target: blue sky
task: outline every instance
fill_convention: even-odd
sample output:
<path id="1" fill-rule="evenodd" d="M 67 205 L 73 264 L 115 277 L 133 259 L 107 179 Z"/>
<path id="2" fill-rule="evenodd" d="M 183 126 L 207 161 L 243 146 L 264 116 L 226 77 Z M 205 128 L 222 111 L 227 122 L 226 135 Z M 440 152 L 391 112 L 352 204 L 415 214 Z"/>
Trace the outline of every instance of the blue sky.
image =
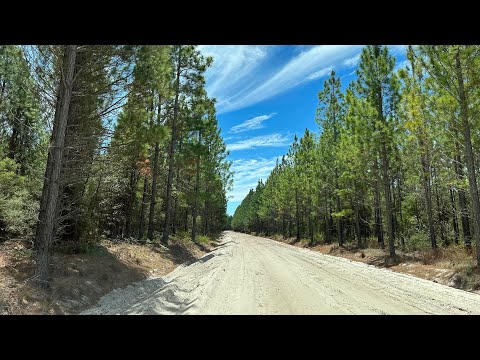
<path id="1" fill-rule="evenodd" d="M 235 173 L 233 190 L 228 194 L 229 200 L 227 212 L 232 214 L 251 188 L 255 188 L 259 179 L 265 180 L 275 165 L 276 159 L 286 153 L 295 134 L 301 136 L 307 128 L 313 131 L 318 131 L 318 126 L 315 121 L 315 114 L 318 103 L 317 95 L 332 68 L 341 79 L 343 89 L 356 77 L 354 73 L 358 63 L 362 45 L 199 45 L 202 54 L 214 56 L 213 66 L 206 71 L 206 82 L 208 95 L 217 99 L 217 115 L 224 139 L 230 152 L 229 158 L 233 163 L 232 169 Z M 405 60 L 405 47 L 401 45 L 390 46 L 392 53 L 397 59 L 397 67 L 403 66 Z"/>

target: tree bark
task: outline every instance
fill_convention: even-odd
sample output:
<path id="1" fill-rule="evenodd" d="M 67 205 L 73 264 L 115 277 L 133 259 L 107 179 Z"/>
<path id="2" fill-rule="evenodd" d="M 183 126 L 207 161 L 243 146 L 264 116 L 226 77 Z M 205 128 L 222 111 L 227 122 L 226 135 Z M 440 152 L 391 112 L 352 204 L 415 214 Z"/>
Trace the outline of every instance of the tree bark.
<path id="1" fill-rule="evenodd" d="M 174 111 L 172 122 L 172 132 L 168 155 L 168 173 L 167 177 L 166 200 L 165 218 L 164 229 L 162 239 L 162 241 L 166 246 L 168 243 L 169 234 L 170 230 L 172 198 L 172 185 L 174 166 L 174 154 L 176 138 L 176 124 L 178 115 L 180 84 L 181 58 L 182 48 L 183 47 L 179 46 L 177 58 L 176 81 L 175 88 Z"/>
<path id="2" fill-rule="evenodd" d="M 144 235 L 145 229 L 145 208 L 147 204 L 148 192 L 148 178 L 146 174 L 144 176 L 144 183 L 142 201 L 140 215 L 140 219 L 139 224 L 140 222 L 139 229 L 139 239 L 142 239 Z"/>
<path id="3" fill-rule="evenodd" d="M 467 249 L 471 249 L 471 237 L 470 222 L 469 211 L 467 202 L 466 191 L 461 186 L 458 190 L 458 197 L 462 227 L 462 233 L 464 244 Z M 458 180 L 463 180 L 464 175 L 463 170 L 463 163 L 461 159 L 460 155 L 456 155 L 455 160 L 454 167 L 457 179 Z M 459 150 L 457 144 L 457 150 Z"/>
<path id="4" fill-rule="evenodd" d="M 59 87 L 59 94 L 54 119 L 54 123 L 48 156 L 44 183 L 42 192 L 41 205 L 35 239 L 35 253 L 36 266 L 35 273 L 36 279 L 42 287 L 48 287 L 48 274 L 49 254 L 52 242 L 55 234 L 53 232 L 56 219 L 56 211 L 59 198 L 59 180 L 62 167 L 64 144 L 73 84 L 77 49 L 76 45 L 67 45 L 65 49 Z"/>
<path id="5" fill-rule="evenodd" d="M 454 235 L 454 242 L 457 246 L 459 243 L 459 228 L 457 215 L 456 210 L 455 197 L 454 193 L 453 188 L 450 188 L 450 196 L 452 212 L 453 225 Z"/>
<path id="6" fill-rule="evenodd" d="M 390 257 L 394 257 L 395 255 L 393 228 L 392 203 L 391 205 L 391 193 L 389 177 L 388 171 L 389 167 L 389 163 L 385 141 L 384 139 L 382 142 L 382 161 L 383 179 L 384 187 L 385 205 L 387 225 L 387 231 L 389 247 L 389 251 Z"/>
<path id="7" fill-rule="evenodd" d="M 325 242 L 330 245 L 331 241 L 330 224 L 329 222 L 330 214 L 328 206 L 328 201 L 327 192 L 325 188 L 324 194 L 325 214 Z"/>
<path id="8" fill-rule="evenodd" d="M 434 175 L 435 183 L 434 190 L 435 188 L 435 193 L 437 209 L 437 215 L 438 227 L 440 231 L 440 238 L 442 242 L 443 245 L 448 245 L 448 241 L 445 237 L 444 230 L 442 214 L 443 214 L 443 206 L 441 203 L 439 195 L 438 186 L 438 182 L 437 173 L 435 167 L 433 171 Z M 432 244 L 432 248 L 436 248 L 438 244 L 434 243 L 436 244 Z"/>
<path id="9" fill-rule="evenodd" d="M 295 194 L 296 212 L 296 237 L 297 241 L 299 241 L 301 236 L 300 231 L 300 222 L 299 209 L 298 190 L 299 189 L 295 189 Z"/>
<path id="10" fill-rule="evenodd" d="M 357 239 L 357 246 L 358 248 L 362 248 L 363 247 L 360 229 L 360 222 L 359 207 L 359 203 L 358 198 L 356 198 L 355 205 L 355 232 Z"/>
<path id="11" fill-rule="evenodd" d="M 125 232 L 124 236 L 128 238 L 131 234 L 131 226 L 132 214 L 135 201 L 136 194 L 137 178 L 137 171 L 135 161 L 132 165 L 132 168 L 130 172 L 129 192 L 126 199 L 125 220 Z"/>
<path id="12" fill-rule="evenodd" d="M 430 164 L 428 151 L 422 138 L 420 138 L 419 142 L 422 152 L 426 152 L 421 154 L 420 158 L 422 166 L 422 180 L 426 202 L 429 233 L 430 242 L 433 249 L 436 247 L 436 236 L 433 218 L 433 212 L 431 190 Z"/>
<path id="13" fill-rule="evenodd" d="M 476 176 L 475 161 L 472 146 L 471 137 L 471 133 L 468 115 L 468 107 L 464 84 L 459 52 L 457 51 L 455 58 L 456 62 L 456 70 L 458 85 L 458 94 L 460 102 L 460 114 L 462 121 L 462 126 L 463 130 L 465 158 L 467 169 L 471 200 L 472 198 L 472 204 L 473 220 L 475 239 L 477 250 L 477 266 L 480 265 L 480 239 L 480 200 Z"/>
<path id="14" fill-rule="evenodd" d="M 196 240 L 197 226 L 197 216 L 198 196 L 200 184 L 200 154 L 198 154 L 196 160 L 196 171 L 194 203 L 192 211 L 192 230 L 191 237 L 193 242 L 197 241 Z M 201 131 L 199 131 L 198 136 L 198 143 L 201 144 Z"/>
<path id="15" fill-rule="evenodd" d="M 381 206 L 380 184 L 378 165 L 378 157 L 375 158 L 374 171 L 375 184 L 374 187 L 374 209 L 375 229 L 375 233 L 377 237 L 378 244 L 380 245 L 382 249 L 385 247 L 384 241 L 383 228 L 383 222 L 382 217 Z"/>
<path id="16" fill-rule="evenodd" d="M 153 163 L 152 174 L 152 183 L 150 204 L 149 213 L 149 217 L 147 233 L 147 238 L 153 241 L 154 231 L 154 220 L 156 201 L 156 196 L 158 173 L 158 167 L 160 148 L 158 140 L 155 144 Z M 158 100 L 159 101 L 157 115 L 157 125 L 160 125 L 161 121 L 161 108 L 162 98 L 160 94 Z"/>

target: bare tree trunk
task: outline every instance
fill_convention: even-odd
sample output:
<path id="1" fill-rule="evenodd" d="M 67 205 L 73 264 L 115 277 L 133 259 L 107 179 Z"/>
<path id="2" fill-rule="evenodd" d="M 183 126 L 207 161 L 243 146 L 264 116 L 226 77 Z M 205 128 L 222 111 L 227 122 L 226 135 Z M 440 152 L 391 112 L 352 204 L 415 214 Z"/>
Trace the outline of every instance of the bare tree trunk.
<path id="1" fill-rule="evenodd" d="M 197 241 L 196 240 L 197 226 L 197 214 L 198 196 L 200 184 L 200 155 L 197 155 L 196 164 L 196 169 L 195 190 L 194 189 L 195 194 L 194 203 L 192 211 L 192 230 L 191 237 L 193 242 Z M 201 131 L 199 131 L 198 136 L 198 143 L 201 144 Z"/>
<path id="2" fill-rule="evenodd" d="M 329 220 L 330 214 L 328 206 L 328 201 L 327 192 L 325 188 L 324 193 L 325 215 L 325 242 L 330 245 L 331 241 L 330 225 Z"/>
<path id="3" fill-rule="evenodd" d="M 298 193 L 298 189 L 295 189 L 295 194 L 296 212 L 296 237 L 297 241 L 299 241 L 301 236 L 300 231 L 300 227 L 299 206 Z"/>
<path id="4" fill-rule="evenodd" d="M 343 219 L 340 217 L 338 217 L 336 222 L 338 235 L 339 239 L 339 245 L 342 246 L 344 245 L 343 223 Z M 340 198 L 338 194 L 336 194 L 336 209 L 338 213 L 340 213 L 342 207 Z M 337 169 L 335 169 L 335 173 L 336 183 L 335 185 L 337 190 L 339 189 L 338 180 L 338 173 Z"/>
<path id="5" fill-rule="evenodd" d="M 458 220 L 456 212 L 455 196 L 454 193 L 453 188 L 450 188 L 450 196 L 452 211 L 453 226 L 454 234 L 454 242 L 457 246 L 459 243 L 459 229 Z"/>
<path id="6" fill-rule="evenodd" d="M 357 246 L 358 248 L 362 248 L 363 247 L 360 229 L 360 224 L 359 205 L 358 197 L 356 194 L 355 209 L 355 232 L 357 239 Z"/>
<path id="7" fill-rule="evenodd" d="M 434 166 L 433 172 L 435 181 L 435 187 L 434 185 L 436 201 L 437 209 L 437 215 L 438 227 L 440 231 L 440 238 L 442 242 L 443 245 L 448 245 L 448 240 L 446 240 L 444 232 L 443 219 L 442 220 L 443 207 L 440 201 L 439 193 L 438 188 L 438 184 L 437 173 L 435 168 Z M 432 248 L 436 248 L 438 244 L 432 244 Z"/>
<path id="8" fill-rule="evenodd" d="M 139 239 L 142 239 L 144 235 L 145 229 L 145 208 L 148 202 L 147 197 L 148 199 L 148 180 L 147 175 L 144 175 L 144 183 L 142 201 L 141 206 L 139 226 Z"/>
<path id="9" fill-rule="evenodd" d="M 404 223 L 403 221 L 402 200 L 403 198 L 402 193 L 403 173 L 400 169 L 397 178 L 397 195 L 398 205 L 397 203 L 399 217 L 398 236 L 400 240 L 400 244 L 403 251 L 405 248 Z"/>
<path id="10" fill-rule="evenodd" d="M 394 237 L 393 226 L 393 215 L 391 190 L 390 186 L 389 165 L 389 161 L 386 142 L 386 133 L 382 130 L 381 152 L 382 164 L 383 179 L 384 191 L 385 205 L 387 226 L 387 232 L 389 247 L 389 251 L 390 257 L 394 257 L 395 255 Z M 386 122 L 382 111 L 383 107 L 383 100 L 380 93 L 379 95 L 379 101 L 378 114 L 382 123 L 386 125 Z"/>
<path id="11" fill-rule="evenodd" d="M 130 176 L 129 191 L 128 196 L 126 200 L 125 219 L 125 232 L 124 236 L 128 238 L 131 234 L 131 226 L 132 214 L 135 201 L 136 194 L 137 180 L 137 171 L 135 163 L 133 163 L 132 168 L 130 172 Z"/>
<path id="12" fill-rule="evenodd" d="M 204 227 L 203 232 L 204 230 L 204 234 L 206 237 L 209 233 L 209 224 L 208 220 L 209 212 L 209 205 L 207 197 L 205 197 L 204 206 L 203 219 Z M 208 193 L 209 191 L 209 183 L 207 178 L 205 188 L 205 192 Z"/>
<path id="13" fill-rule="evenodd" d="M 473 223 L 474 227 L 475 239 L 477 250 L 477 265 L 480 265 L 480 200 L 476 176 L 475 161 L 472 146 L 469 120 L 468 115 L 468 106 L 464 87 L 464 83 L 460 60 L 460 55 L 458 51 L 456 54 L 456 69 L 458 85 L 458 92 L 460 103 L 460 114 L 462 121 L 462 127 L 464 138 L 465 158 L 467 169 L 470 190 L 470 194 L 472 201 Z"/>
<path id="14" fill-rule="evenodd" d="M 389 245 L 389 249 L 390 257 L 394 257 L 395 255 L 394 239 L 393 230 L 393 221 L 391 199 L 391 193 L 389 177 L 388 171 L 389 165 L 388 157 L 386 147 L 385 141 L 382 141 L 382 161 L 384 189 L 385 203 L 386 212 L 387 228 L 387 232 Z"/>
<path id="15" fill-rule="evenodd" d="M 420 158 L 422 166 L 422 180 L 425 195 L 427 211 L 427 215 L 430 241 L 432 248 L 436 248 L 436 236 L 433 218 L 433 212 L 431 190 L 430 163 L 428 151 L 425 145 L 423 139 L 419 139 L 421 150 L 426 153 L 422 153 Z"/>
<path id="16" fill-rule="evenodd" d="M 160 147 L 158 140 L 155 144 L 153 163 L 152 174 L 152 180 L 151 195 L 149 213 L 149 217 L 147 233 L 147 238 L 153 241 L 154 229 L 154 220 L 156 201 L 156 196 L 158 173 L 158 167 Z M 160 125 L 161 121 L 161 108 L 162 98 L 160 94 L 157 101 L 159 101 L 157 111 L 157 125 Z"/>
<path id="17" fill-rule="evenodd" d="M 385 246 L 384 242 L 383 227 L 382 219 L 380 191 L 379 186 L 380 188 L 380 183 L 378 166 L 378 157 L 375 158 L 374 171 L 375 184 L 374 187 L 374 207 L 375 233 L 377 237 L 378 243 L 381 246 L 382 250 Z"/>
<path id="18" fill-rule="evenodd" d="M 176 125 L 178 114 L 178 107 L 180 87 L 181 56 L 182 51 L 182 47 L 179 46 L 177 58 L 176 80 L 175 91 L 174 108 L 174 112 L 172 122 L 172 132 L 168 155 L 168 173 L 167 178 L 166 201 L 165 220 L 162 241 L 164 244 L 168 244 L 168 241 L 171 223 L 172 192 L 173 175 L 174 167 L 174 154 L 176 138 Z"/>
<path id="19" fill-rule="evenodd" d="M 310 242 L 313 243 L 314 241 L 314 231 L 313 222 L 311 214 L 311 203 L 309 206 L 309 210 L 307 216 L 308 214 L 308 219 L 309 225 L 308 223 L 309 228 Z"/>
<path id="20" fill-rule="evenodd" d="M 467 249 L 471 249 L 471 239 L 470 222 L 469 213 L 465 189 L 460 187 L 458 190 L 458 198 L 459 202 L 460 212 L 462 227 L 462 233 L 464 244 Z M 463 180 L 464 175 L 463 170 L 463 163 L 459 154 L 458 143 L 457 146 L 457 155 L 455 156 L 454 169 L 456 174 L 457 180 Z"/>
<path id="21" fill-rule="evenodd" d="M 69 108 L 71 99 L 77 49 L 76 45 L 66 45 L 59 87 L 59 95 L 54 119 L 54 123 L 47 161 L 46 169 L 41 201 L 41 205 L 35 239 L 36 263 L 35 276 L 41 286 L 48 287 L 48 269 L 50 248 L 55 234 L 53 232 L 56 219 L 56 211 L 59 198 L 59 181 L 62 165 L 65 135 L 67 125 Z"/>

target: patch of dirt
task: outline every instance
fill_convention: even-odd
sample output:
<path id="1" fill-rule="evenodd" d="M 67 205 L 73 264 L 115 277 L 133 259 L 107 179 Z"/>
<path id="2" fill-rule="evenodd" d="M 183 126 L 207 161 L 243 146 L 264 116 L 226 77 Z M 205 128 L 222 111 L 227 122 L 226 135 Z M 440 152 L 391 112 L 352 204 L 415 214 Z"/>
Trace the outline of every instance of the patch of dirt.
<path id="1" fill-rule="evenodd" d="M 0 314 L 76 314 L 96 303 L 102 296 L 116 288 L 122 288 L 134 282 L 157 276 L 162 276 L 170 272 L 177 266 L 185 262 L 197 259 L 210 250 L 211 245 L 206 244 L 199 246 L 185 239 L 172 239 L 169 248 L 156 244 L 146 244 L 119 242 L 103 240 L 86 253 L 70 254 L 55 249 L 51 257 L 50 269 L 51 287 L 47 290 L 39 289 L 30 281 L 34 273 L 33 250 L 29 241 L 10 240 L 0 244 Z"/>

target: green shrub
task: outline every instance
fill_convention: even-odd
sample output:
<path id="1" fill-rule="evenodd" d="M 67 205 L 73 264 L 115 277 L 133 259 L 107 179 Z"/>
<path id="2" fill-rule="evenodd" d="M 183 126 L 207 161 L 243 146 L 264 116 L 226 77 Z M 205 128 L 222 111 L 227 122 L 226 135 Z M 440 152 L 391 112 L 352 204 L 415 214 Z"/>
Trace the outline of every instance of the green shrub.
<path id="1" fill-rule="evenodd" d="M 211 239 L 207 236 L 203 235 L 198 235 L 196 238 L 196 242 L 202 244 L 208 244 L 210 240 Z"/>
<path id="2" fill-rule="evenodd" d="M 412 232 L 408 238 L 407 239 L 405 244 L 406 246 L 406 250 L 409 251 L 420 251 L 427 250 L 431 249 L 431 244 L 426 233 L 421 231 L 416 231 L 418 232 Z"/>
<path id="3" fill-rule="evenodd" d="M 39 203 L 33 199 L 31 194 L 26 187 L 25 177 L 18 175 L 18 169 L 19 165 L 11 159 L 7 158 L 0 161 L 0 232 L 5 232 L 14 235 L 31 235 L 37 220 L 37 216 L 39 208 Z"/>

